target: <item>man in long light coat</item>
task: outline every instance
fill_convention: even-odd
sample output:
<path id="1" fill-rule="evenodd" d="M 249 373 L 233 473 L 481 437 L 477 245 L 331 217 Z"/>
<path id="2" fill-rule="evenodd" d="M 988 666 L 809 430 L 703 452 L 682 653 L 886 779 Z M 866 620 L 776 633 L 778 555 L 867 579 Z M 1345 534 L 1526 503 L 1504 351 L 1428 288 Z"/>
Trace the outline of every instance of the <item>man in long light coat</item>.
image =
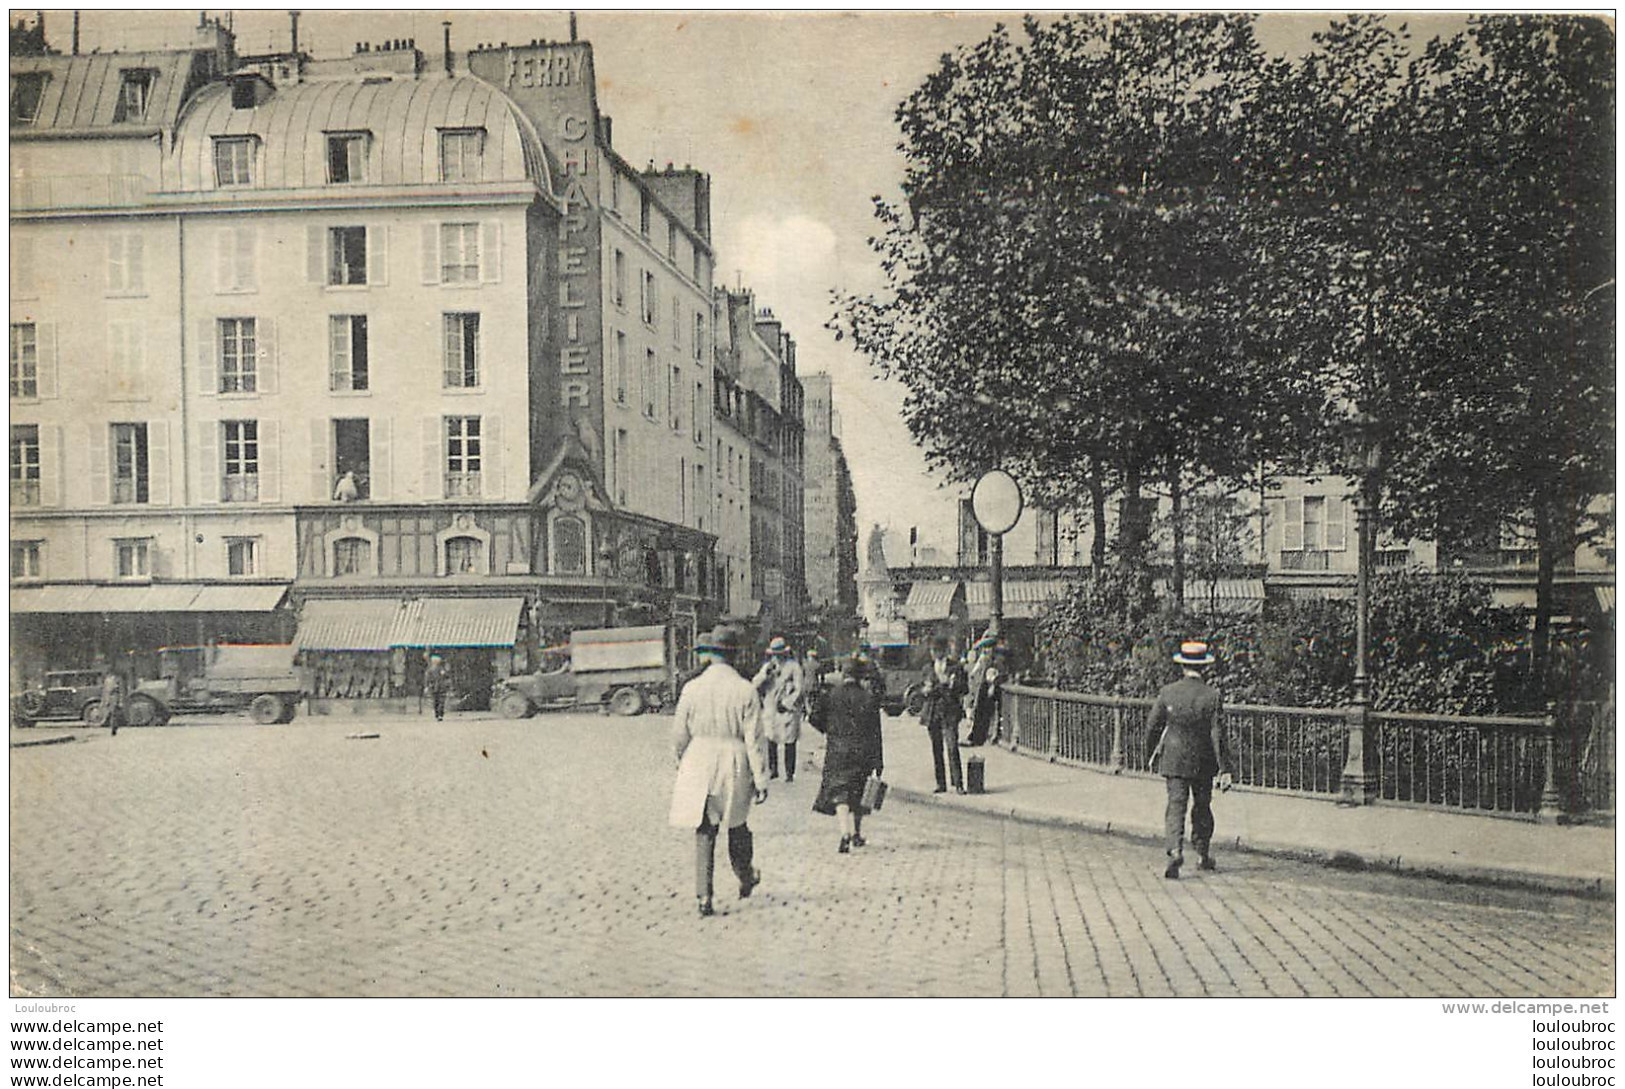
<path id="1" fill-rule="evenodd" d="M 747 823 L 751 804 L 766 802 L 767 792 L 762 711 L 755 687 L 737 673 L 731 663 L 741 647 L 738 631 L 723 626 L 703 637 L 695 649 L 707 667 L 684 687 L 674 714 L 672 737 L 678 768 L 670 812 L 671 826 L 696 830 L 696 893 L 701 917 L 714 914 L 712 892 L 715 847 L 719 828 L 728 828 L 729 859 L 740 886 L 740 898 L 748 898 L 762 877 L 753 864 L 753 839 Z"/>
<path id="2" fill-rule="evenodd" d="M 779 773 L 779 746 L 784 748 L 784 770 L 786 784 L 794 781 L 797 758 L 797 746 L 805 709 L 806 695 L 805 673 L 784 637 L 773 637 L 767 652 L 767 660 L 754 677 L 753 683 L 763 702 L 767 742 L 767 759 L 770 778 L 777 778 Z"/>

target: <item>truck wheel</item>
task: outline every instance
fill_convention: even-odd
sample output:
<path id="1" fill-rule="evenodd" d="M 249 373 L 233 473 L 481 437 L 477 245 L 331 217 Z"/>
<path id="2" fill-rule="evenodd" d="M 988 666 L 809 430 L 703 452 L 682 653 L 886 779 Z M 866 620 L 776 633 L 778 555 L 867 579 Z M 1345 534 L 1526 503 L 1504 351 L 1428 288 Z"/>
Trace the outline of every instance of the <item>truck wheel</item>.
<path id="1" fill-rule="evenodd" d="M 618 688 L 612 695 L 609 704 L 609 708 L 614 714 L 622 716 L 635 716 L 643 710 L 645 701 L 641 692 L 634 688 L 628 687 Z"/>
<path id="2" fill-rule="evenodd" d="M 149 697 L 138 695 L 130 699 L 126 713 L 128 724 L 133 727 L 162 726 L 167 720 L 167 716 L 157 702 Z"/>
<path id="3" fill-rule="evenodd" d="M 283 713 L 282 699 L 272 694 L 262 694 L 255 697 L 249 705 L 249 713 L 254 722 L 264 725 L 273 724 L 279 721 Z"/>
<path id="4" fill-rule="evenodd" d="M 510 690 L 501 694 L 497 702 L 497 709 L 503 717 L 511 719 L 521 719 L 531 717 L 535 712 L 528 698 L 521 692 Z"/>

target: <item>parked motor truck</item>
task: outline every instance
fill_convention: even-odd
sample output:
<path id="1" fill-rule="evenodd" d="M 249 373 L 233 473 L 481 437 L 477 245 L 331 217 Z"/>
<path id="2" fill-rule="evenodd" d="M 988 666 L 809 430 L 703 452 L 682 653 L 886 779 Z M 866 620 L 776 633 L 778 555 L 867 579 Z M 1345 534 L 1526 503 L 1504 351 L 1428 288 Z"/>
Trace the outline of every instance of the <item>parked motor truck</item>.
<path id="1" fill-rule="evenodd" d="M 259 724 L 291 722 L 304 689 L 303 679 L 294 665 L 294 647 L 285 644 L 267 645 L 212 644 L 207 645 L 160 648 L 160 679 L 138 682 L 128 701 L 127 720 L 131 726 L 160 725 L 174 714 L 247 712 Z"/>
<path id="2" fill-rule="evenodd" d="M 495 708 L 507 718 L 528 718 L 541 710 L 593 706 L 621 715 L 637 715 L 647 708 L 659 709 L 675 701 L 673 631 L 664 625 L 649 626 L 577 630 L 571 634 L 569 645 L 544 653 L 541 668 L 537 672 L 509 677 L 498 682 L 492 695 Z"/>

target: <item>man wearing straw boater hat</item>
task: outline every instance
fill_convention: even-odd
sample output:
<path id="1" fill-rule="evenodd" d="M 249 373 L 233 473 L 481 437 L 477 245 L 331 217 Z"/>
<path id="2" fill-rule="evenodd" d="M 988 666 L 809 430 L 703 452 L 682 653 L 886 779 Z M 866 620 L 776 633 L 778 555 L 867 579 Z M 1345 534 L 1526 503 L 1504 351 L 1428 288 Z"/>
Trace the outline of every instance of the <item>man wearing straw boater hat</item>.
<path id="1" fill-rule="evenodd" d="M 739 897 L 748 898 L 762 877 L 753 864 L 753 838 L 747 822 L 751 805 L 765 802 L 767 795 L 762 709 L 753 686 L 736 672 L 732 664 L 740 650 L 740 635 L 734 628 L 720 627 L 697 640 L 696 653 L 705 665 L 703 672 L 688 682 L 678 699 L 672 726 L 672 740 L 678 767 L 669 816 L 670 825 L 696 832 L 696 894 L 701 917 L 713 915 L 712 883 L 715 846 L 719 830 L 727 828 L 729 861 L 739 882 Z"/>
<path id="2" fill-rule="evenodd" d="M 1182 678 L 1160 689 L 1148 718 L 1148 732 L 1160 736 L 1149 761 L 1151 769 L 1165 776 L 1167 791 L 1165 826 L 1167 841 L 1165 878 L 1178 879 L 1183 861 L 1186 804 L 1191 803 L 1191 839 L 1199 854 L 1199 869 L 1210 871 L 1216 869 L 1210 848 L 1214 827 L 1211 799 L 1215 775 L 1223 792 L 1230 789 L 1232 782 L 1224 749 L 1220 694 L 1203 679 L 1203 670 L 1215 661 L 1207 642 L 1185 641 L 1172 659 L 1182 667 Z"/>

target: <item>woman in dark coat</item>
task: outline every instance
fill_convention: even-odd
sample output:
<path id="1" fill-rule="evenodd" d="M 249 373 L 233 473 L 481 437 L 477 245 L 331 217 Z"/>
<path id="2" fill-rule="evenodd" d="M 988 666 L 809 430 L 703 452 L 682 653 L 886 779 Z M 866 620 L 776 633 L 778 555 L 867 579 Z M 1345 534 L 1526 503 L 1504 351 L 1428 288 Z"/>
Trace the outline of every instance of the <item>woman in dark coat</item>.
<path id="1" fill-rule="evenodd" d="M 816 701 L 809 723 L 826 736 L 822 782 L 813 807 L 814 811 L 839 817 L 842 834 L 838 850 L 843 854 L 866 843 L 860 833 L 863 808 L 861 802 L 864 786 L 871 772 L 883 771 L 883 757 L 879 700 L 859 681 L 866 666 L 856 656 L 846 661 L 835 684 Z"/>

